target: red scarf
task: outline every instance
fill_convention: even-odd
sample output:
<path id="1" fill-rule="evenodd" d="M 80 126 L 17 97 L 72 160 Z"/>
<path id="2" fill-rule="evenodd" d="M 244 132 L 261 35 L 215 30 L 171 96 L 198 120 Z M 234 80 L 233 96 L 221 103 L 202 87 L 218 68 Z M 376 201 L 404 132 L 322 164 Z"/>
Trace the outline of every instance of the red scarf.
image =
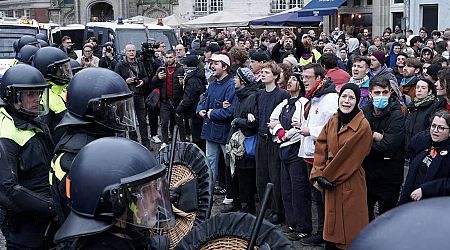
<path id="1" fill-rule="evenodd" d="M 312 97 L 319 87 L 320 88 L 322 85 L 322 81 L 316 81 L 314 86 L 311 90 L 306 93 L 305 97 L 309 99 Z"/>

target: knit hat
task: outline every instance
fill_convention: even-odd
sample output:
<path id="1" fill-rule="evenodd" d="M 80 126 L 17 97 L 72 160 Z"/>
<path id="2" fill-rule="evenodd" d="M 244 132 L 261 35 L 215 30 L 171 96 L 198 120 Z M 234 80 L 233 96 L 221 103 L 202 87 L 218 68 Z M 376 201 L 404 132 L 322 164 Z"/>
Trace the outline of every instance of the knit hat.
<path id="1" fill-rule="evenodd" d="M 325 50 L 330 49 L 335 52 L 336 50 L 334 46 L 334 44 L 330 43 L 328 43 L 324 46 L 323 51 L 327 51 Z"/>
<path id="2" fill-rule="evenodd" d="M 293 65 L 293 66 L 297 66 L 298 64 L 298 63 L 297 59 L 293 56 L 287 56 L 289 57 L 285 57 L 283 60 L 283 63 L 286 61 Z"/>
<path id="3" fill-rule="evenodd" d="M 433 64 L 427 68 L 426 73 L 427 74 L 431 76 L 433 80 L 437 80 L 438 78 L 438 73 L 439 71 L 442 67 L 443 66 L 439 63 L 435 63 L 437 64 Z"/>
<path id="4" fill-rule="evenodd" d="M 374 45 L 372 45 L 368 47 L 368 54 L 373 54 L 373 52 L 378 51 L 378 48 Z"/>
<path id="5" fill-rule="evenodd" d="M 249 68 L 245 68 L 239 67 L 236 72 L 239 78 L 243 81 L 245 85 L 252 85 L 254 81 L 254 75 L 250 69 Z"/>
<path id="6" fill-rule="evenodd" d="M 385 64 L 385 56 L 384 52 L 380 51 L 376 51 L 372 53 L 372 57 L 373 56 L 378 60 L 381 65 Z"/>
<path id="7" fill-rule="evenodd" d="M 186 56 L 181 59 L 181 63 L 187 66 L 188 67 L 197 67 L 199 62 L 197 55 L 193 54 L 186 54 Z"/>
<path id="8" fill-rule="evenodd" d="M 267 53 L 260 51 L 255 51 L 251 56 L 251 60 L 258 61 L 258 62 L 262 62 L 269 61 L 270 59 Z"/>

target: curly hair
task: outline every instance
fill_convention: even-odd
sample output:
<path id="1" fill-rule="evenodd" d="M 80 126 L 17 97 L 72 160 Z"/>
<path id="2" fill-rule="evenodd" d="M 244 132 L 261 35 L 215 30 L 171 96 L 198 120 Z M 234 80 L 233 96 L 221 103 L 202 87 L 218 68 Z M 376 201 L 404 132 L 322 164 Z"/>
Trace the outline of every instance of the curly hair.
<path id="1" fill-rule="evenodd" d="M 248 52 L 244 47 L 234 46 L 230 49 L 229 56 L 233 65 L 234 64 L 239 65 L 244 65 L 246 61 L 247 61 L 249 57 L 249 53 Z"/>
<path id="2" fill-rule="evenodd" d="M 280 75 L 278 79 L 277 78 L 277 83 L 280 87 L 281 88 L 286 89 L 286 86 L 289 79 L 293 72 L 291 66 L 288 65 L 283 63 L 279 63 L 278 65 L 281 69 Z M 279 82 L 279 79 L 280 81 L 282 77 L 280 76 L 283 76 L 283 82 Z"/>

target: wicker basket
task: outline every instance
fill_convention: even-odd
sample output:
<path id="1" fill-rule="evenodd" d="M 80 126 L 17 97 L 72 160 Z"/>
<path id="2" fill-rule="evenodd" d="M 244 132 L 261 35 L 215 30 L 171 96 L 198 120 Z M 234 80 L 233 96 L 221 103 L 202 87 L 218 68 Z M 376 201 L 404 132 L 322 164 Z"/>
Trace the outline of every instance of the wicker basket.
<path id="1" fill-rule="evenodd" d="M 237 250 L 246 250 L 248 245 L 248 241 L 237 237 L 235 236 L 224 236 L 207 242 L 200 247 L 200 250 L 222 250 L 226 249 Z M 255 246 L 254 248 L 255 250 L 259 249 L 259 248 Z"/>

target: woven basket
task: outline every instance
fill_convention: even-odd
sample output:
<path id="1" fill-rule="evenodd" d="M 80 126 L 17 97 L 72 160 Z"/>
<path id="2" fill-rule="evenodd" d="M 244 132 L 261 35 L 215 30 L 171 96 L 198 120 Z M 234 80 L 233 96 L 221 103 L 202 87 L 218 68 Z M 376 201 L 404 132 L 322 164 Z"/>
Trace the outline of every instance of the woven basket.
<path id="1" fill-rule="evenodd" d="M 200 250 L 225 250 L 223 249 L 229 250 L 227 249 L 236 250 L 246 250 L 248 245 L 248 241 L 234 236 L 224 236 L 207 242 L 200 247 Z M 255 250 L 259 249 L 259 248 L 255 246 L 254 248 Z"/>
<path id="2" fill-rule="evenodd" d="M 176 219 L 175 226 L 169 230 L 163 233 L 169 238 L 170 242 L 170 249 L 173 249 L 179 242 L 192 228 L 194 224 L 196 216 L 195 212 L 187 213 L 183 211 L 178 209 L 172 205 L 173 212 Z M 177 187 L 193 179 L 194 179 L 194 175 L 187 167 L 183 165 L 178 164 L 173 166 L 170 187 Z"/>

